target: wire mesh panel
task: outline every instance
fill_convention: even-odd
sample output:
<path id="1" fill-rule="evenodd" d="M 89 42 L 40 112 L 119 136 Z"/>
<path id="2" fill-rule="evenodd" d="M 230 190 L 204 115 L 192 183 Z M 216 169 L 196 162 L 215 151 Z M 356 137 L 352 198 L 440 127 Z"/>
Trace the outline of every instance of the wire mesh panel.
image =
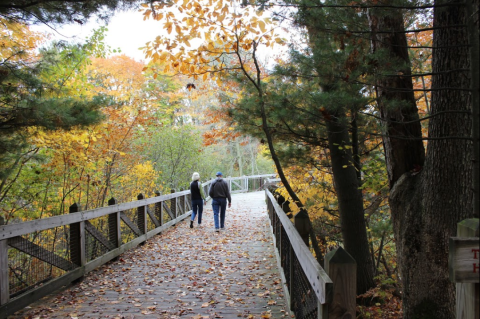
<path id="1" fill-rule="evenodd" d="M 85 233 L 85 251 L 86 261 L 88 262 L 97 258 L 103 255 L 109 251 L 115 248 L 109 240 L 109 234 L 110 230 L 108 226 L 108 216 L 103 216 L 87 221 L 85 225 L 86 230 Z"/>
<path id="2" fill-rule="evenodd" d="M 155 204 L 151 204 L 151 205 L 146 206 L 147 212 L 147 231 L 150 231 L 154 229 L 160 225 L 159 222 L 159 221 L 155 215 Z"/>
<path id="3" fill-rule="evenodd" d="M 177 216 L 180 216 L 186 213 L 186 196 L 182 195 L 177 198 Z"/>
<path id="4" fill-rule="evenodd" d="M 290 276 L 291 258 L 291 251 L 292 253 L 291 245 L 290 241 L 283 227 L 282 226 L 281 235 L 281 250 L 279 253 L 281 260 L 281 265 L 283 269 L 286 280 L 286 283 L 289 290 L 291 290 L 290 284 L 291 280 Z"/>
<path id="5" fill-rule="evenodd" d="M 138 213 L 138 211 L 135 207 L 135 209 L 130 209 L 123 212 L 122 211 L 121 218 L 121 232 L 122 244 L 128 243 L 129 242 L 136 238 L 139 231 L 135 232 L 135 229 L 139 229 L 136 226 L 137 217 Z"/>
<path id="6" fill-rule="evenodd" d="M 172 219 L 171 215 L 173 214 L 171 208 L 171 200 L 167 200 L 163 202 L 163 213 L 164 223 L 166 223 L 172 220 Z"/>
<path id="7" fill-rule="evenodd" d="M 280 247 L 281 243 L 280 241 L 281 239 L 281 230 L 282 226 L 280 220 L 279 221 L 278 216 L 275 215 L 275 231 L 276 247 Z"/>
<path id="8" fill-rule="evenodd" d="M 14 297 L 35 287 L 48 281 L 61 276 L 76 267 L 70 261 L 68 242 L 68 226 L 63 227 L 58 227 L 38 232 L 31 233 L 20 237 L 13 237 L 8 240 L 9 247 L 8 252 L 9 284 L 10 297 Z"/>
<path id="9" fill-rule="evenodd" d="M 290 294 L 292 299 L 292 309 L 295 314 L 297 319 L 314 319 L 318 318 L 318 300 L 311 285 L 306 276 L 296 256 L 294 254 L 293 259 L 293 271 L 292 286 L 290 290 Z"/>

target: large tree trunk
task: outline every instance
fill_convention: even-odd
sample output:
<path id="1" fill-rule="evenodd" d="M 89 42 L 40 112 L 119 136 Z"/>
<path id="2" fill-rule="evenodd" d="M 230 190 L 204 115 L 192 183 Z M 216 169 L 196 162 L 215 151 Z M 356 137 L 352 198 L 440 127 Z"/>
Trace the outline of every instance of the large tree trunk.
<path id="1" fill-rule="evenodd" d="M 338 202 L 343 243 L 346 250 L 355 260 L 357 264 L 357 294 L 362 294 L 375 286 L 373 260 L 369 248 L 363 204 L 363 195 L 360 189 L 360 180 L 355 167 L 355 162 L 359 160 L 353 157 L 352 144 L 349 134 L 349 125 L 345 111 L 349 106 L 330 113 L 326 110 L 324 115 L 327 128 L 329 150 L 333 174 L 334 185 Z M 322 25 L 318 23 L 319 15 L 315 14 L 321 9 L 309 8 L 307 5 L 300 10 L 303 20 L 303 25 L 307 28 L 310 45 L 314 52 L 314 58 L 318 73 L 323 77 L 318 83 L 324 93 L 335 90 L 337 79 L 331 74 L 322 74 L 322 67 L 323 61 L 320 54 L 315 53 L 325 50 L 330 53 L 336 50 L 328 45 L 324 48 L 325 36 Z M 329 40 L 334 41 L 333 37 Z"/>
<path id="2" fill-rule="evenodd" d="M 425 154 L 422 140 L 419 139 L 422 133 L 419 118 L 414 95 L 411 74 L 410 59 L 409 59 L 402 12 L 398 10 L 385 11 L 385 9 L 370 9 L 369 14 L 369 20 L 372 33 L 372 51 L 378 54 L 384 53 L 390 61 L 378 61 L 378 65 L 385 65 L 389 63 L 401 65 L 401 69 L 395 70 L 379 68 L 380 73 L 389 73 L 393 76 L 380 75 L 376 84 L 377 102 L 380 109 L 381 117 L 386 125 L 385 136 L 383 140 L 390 186 L 391 189 L 397 180 L 405 173 L 411 171 L 419 171 L 424 164 Z"/>
<path id="3" fill-rule="evenodd" d="M 429 141 L 424 168 L 420 173 L 416 167 L 405 167 L 403 174 L 395 173 L 389 175 L 391 186 L 390 203 L 397 247 L 397 258 L 402 273 L 404 318 L 440 319 L 455 318 L 455 288 L 448 278 L 448 238 L 454 236 L 457 222 L 473 215 L 472 208 L 472 171 L 473 149 L 471 141 L 447 138 L 455 136 L 469 137 L 471 133 L 471 116 L 464 112 L 470 110 L 471 105 L 468 92 L 451 88 L 469 89 L 469 79 L 468 74 L 451 70 L 468 69 L 469 65 L 468 47 L 464 47 L 468 40 L 466 28 L 452 26 L 465 24 L 465 11 L 463 6 L 452 6 L 435 9 L 434 28 L 450 26 L 446 29 L 435 29 L 434 42 L 433 63 L 432 102 L 432 115 L 438 114 L 429 121 L 429 138 L 446 138 Z M 390 143 L 395 138 L 391 135 L 386 138 L 386 149 L 390 144 L 393 150 L 386 152 L 389 167 L 398 167 L 397 162 L 403 159 L 405 163 L 416 165 L 416 161 L 410 161 L 401 154 L 412 152 L 420 161 L 420 147 L 413 140 L 410 145 Z M 460 113 L 437 114 L 444 111 L 460 111 Z M 389 83 L 390 87 L 395 87 L 396 83 Z M 418 137 L 419 133 L 414 132 L 413 137 Z"/>
<path id="4" fill-rule="evenodd" d="M 369 247 L 364 216 L 363 199 L 353 159 L 352 149 L 347 146 L 351 146 L 348 130 L 348 125 L 345 118 L 339 118 L 338 113 L 326 120 L 328 135 L 328 141 L 335 189 L 338 200 L 343 241 L 345 249 L 357 261 L 357 294 L 361 294 L 375 286 L 373 278 L 374 274 L 373 260 L 369 251 Z"/>

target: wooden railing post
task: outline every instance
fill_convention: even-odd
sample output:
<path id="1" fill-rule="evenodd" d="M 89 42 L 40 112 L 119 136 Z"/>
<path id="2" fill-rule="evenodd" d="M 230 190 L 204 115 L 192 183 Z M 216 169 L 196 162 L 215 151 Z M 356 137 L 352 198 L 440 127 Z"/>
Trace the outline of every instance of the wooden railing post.
<path id="1" fill-rule="evenodd" d="M 3 305 L 9 302 L 9 280 L 8 257 L 8 246 L 7 239 L 2 239 L 4 240 L 0 240 L 0 305 Z M 0 218 L 0 226 L 5 225 L 4 219 L 1 215 Z"/>
<path id="2" fill-rule="evenodd" d="M 479 258 L 480 254 L 479 249 L 479 218 L 473 218 L 461 221 L 457 225 L 457 237 L 450 238 L 449 247 L 449 265 L 450 279 L 456 283 L 456 318 L 461 319 L 480 318 L 479 306 L 480 302 L 479 281 Z"/>
<path id="3" fill-rule="evenodd" d="M 356 262 L 342 247 L 340 247 L 328 253 L 325 257 L 325 271 L 331 279 L 333 283 L 332 295 L 325 299 L 331 301 L 327 304 L 321 305 L 319 303 L 319 313 L 323 313 L 321 319 L 348 318 L 356 318 Z"/>
<path id="4" fill-rule="evenodd" d="M 72 262 L 78 266 L 83 267 L 86 263 L 85 238 L 85 225 L 84 220 L 80 222 L 74 223 L 70 225 L 70 258 Z M 81 207 L 79 204 L 75 203 L 69 207 L 69 213 L 76 213 L 81 211 Z"/>
<path id="5" fill-rule="evenodd" d="M 122 243 L 121 236 L 121 231 L 120 212 L 116 212 L 108 215 L 109 238 L 109 240 L 113 245 L 116 248 L 120 247 Z M 111 198 L 108 202 L 108 206 L 112 206 L 117 204 L 117 200 L 115 198 Z"/>
<path id="6" fill-rule="evenodd" d="M 177 198 L 172 198 L 171 201 L 171 206 L 172 216 L 173 214 L 174 218 L 175 218 L 179 217 L 177 215 Z M 175 189 L 172 189 L 171 192 L 172 194 L 175 193 Z"/>
<path id="7" fill-rule="evenodd" d="M 308 213 L 303 209 L 301 209 L 294 217 L 294 223 L 295 227 L 303 240 L 307 246 L 308 247 L 310 247 L 309 242 L 310 225 Z"/>
<path id="8" fill-rule="evenodd" d="M 147 232 L 147 223 L 146 208 L 145 206 L 141 206 L 137 208 L 137 226 L 142 234 L 146 234 Z M 138 200 L 142 200 L 146 198 L 144 196 L 143 194 L 139 194 L 137 197 Z"/>
<path id="9" fill-rule="evenodd" d="M 161 226 L 163 225 L 163 202 L 159 202 L 155 203 L 155 215 Z M 161 196 L 161 192 L 157 191 L 155 193 L 156 197 Z"/>

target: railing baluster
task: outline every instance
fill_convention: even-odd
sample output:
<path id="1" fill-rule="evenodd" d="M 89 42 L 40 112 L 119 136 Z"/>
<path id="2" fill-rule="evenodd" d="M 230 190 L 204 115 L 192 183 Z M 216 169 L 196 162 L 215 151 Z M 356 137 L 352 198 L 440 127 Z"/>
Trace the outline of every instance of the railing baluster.
<path id="1" fill-rule="evenodd" d="M 175 218 L 177 218 L 177 199 L 176 197 L 171 199 L 171 210 L 174 217 Z M 175 193 L 175 189 L 172 189 L 171 192 L 172 194 Z"/>
<path id="2" fill-rule="evenodd" d="M 161 226 L 163 225 L 163 202 L 159 202 L 155 203 L 155 214 Z M 157 191 L 155 193 L 156 197 L 161 196 L 161 192 Z"/>
<path id="3" fill-rule="evenodd" d="M 116 248 L 120 247 L 122 242 L 121 237 L 121 233 L 120 212 L 116 212 L 108 215 L 109 238 L 109 240 Z M 111 198 L 108 202 L 109 207 L 117 204 L 117 200 L 115 198 Z"/>
<path id="4" fill-rule="evenodd" d="M 296 229 L 302 238 L 305 243 L 307 247 L 310 247 L 309 240 L 310 226 L 308 213 L 304 209 L 300 209 L 300 210 L 294 217 L 294 224 Z"/>
<path id="5" fill-rule="evenodd" d="M 72 262 L 78 266 L 83 267 L 86 263 L 85 238 L 85 229 L 84 220 L 76 223 L 70 224 L 70 258 Z M 81 206 L 75 202 L 69 209 L 69 213 L 76 213 L 81 211 Z"/>
<path id="6" fill-rule="evenodd" d="M 0 240 L 0 306 L 9 302 L 9 281 L 8 258 L 8 248 L 7 239 L 2 239 L 4 240 Z M 4 219 L 0 215 L 0 226 L 4 225 Z"/>
<path id="7" fill-rule="evenodd" d="M 148 230 L 147 229 L 147 223 L 146 208 L 145 206 L 141 206 L 137 208 L 137 226 L 142 234 L 144 235 L 147 234 Z M 138 200 L 142 200 L 146 198 L 145 197 L 143 194 L 139 194 L 137 197 Z"/>

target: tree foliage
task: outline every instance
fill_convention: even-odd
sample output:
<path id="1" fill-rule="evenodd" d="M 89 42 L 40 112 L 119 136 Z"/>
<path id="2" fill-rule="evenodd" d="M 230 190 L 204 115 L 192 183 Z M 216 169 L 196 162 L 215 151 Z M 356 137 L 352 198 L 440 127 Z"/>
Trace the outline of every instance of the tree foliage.
<path id="1" fill-rule="evenodd" d="M 99 19 L 106 20 L 112 15 L 115 10 L 132 8 L 137 5 L 138 1 L 114 0 L 97 0 L 93 1 L 89 0 L 62 1 L 48 0 L 33 0 L 17 1 L 7 0 L 0 3 L 0 16 L 9 20 L 22 23 L 33 23 L 56 24 L 73 23 L 84 24 L 90 17 L 95 16 Z"/>

